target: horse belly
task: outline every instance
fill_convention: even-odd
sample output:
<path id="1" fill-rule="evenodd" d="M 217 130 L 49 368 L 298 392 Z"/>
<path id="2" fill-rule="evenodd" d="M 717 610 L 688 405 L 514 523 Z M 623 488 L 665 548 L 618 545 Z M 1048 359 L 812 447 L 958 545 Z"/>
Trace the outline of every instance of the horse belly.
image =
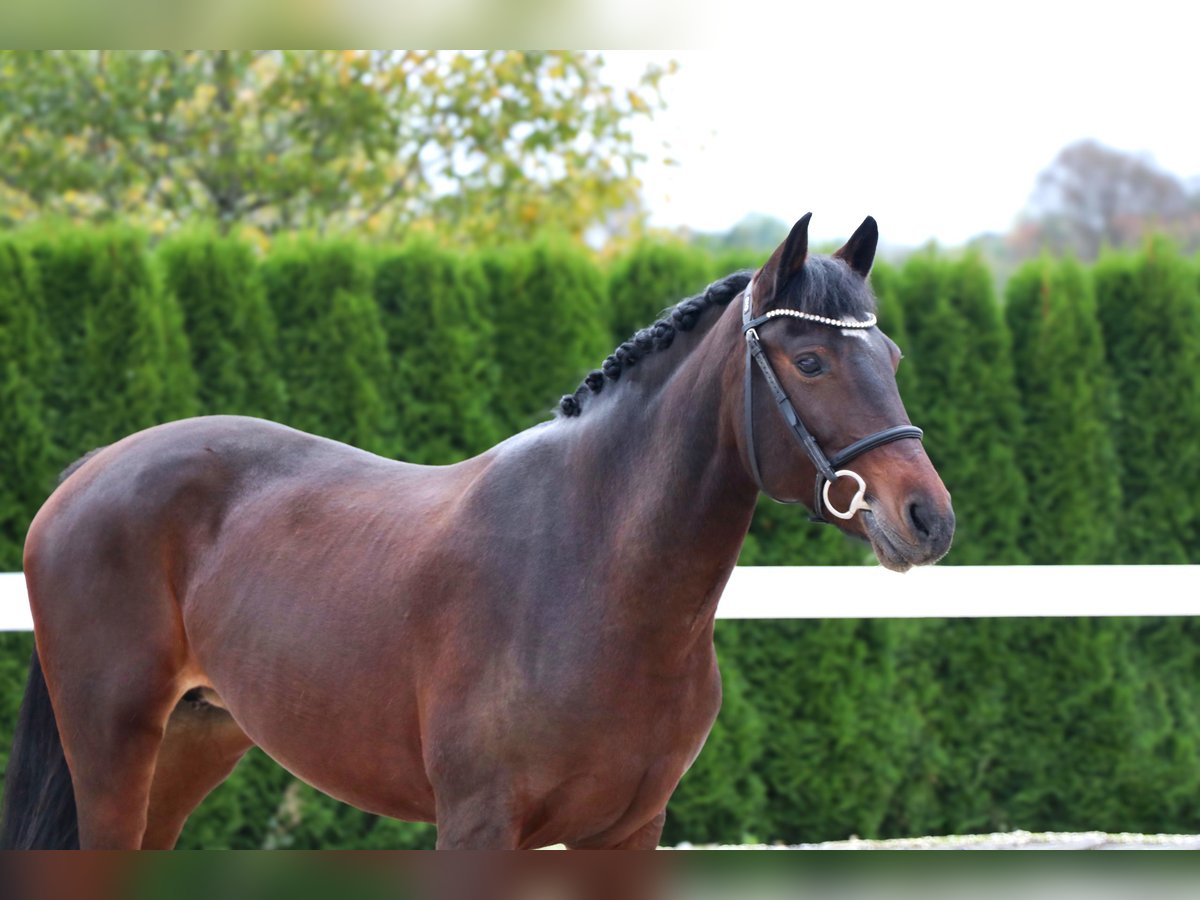
<path id="1" fill-rule="evenodd" d="M 429 821 L 434 815 L 433 794 L 422 763 L 414 659 L 423 641 L 417 626 L 379 611 L 383 603 L 365 601 L 362 587 L 349 578 L 333 579 L 290 553 L 289 572 L 283 573 L 268 562 L 244 560 L 227 568 L 234 576 L 215 577 L 185 605 L 185 621 L 204 674 L 247 736 L 284 768 L 315 788 L 362 809 L 403 819 Z"/>
<path id="2" fill-rule="evenodd" d="M 406 820 L 433 821 L 434 813 L 433 793 L 424 771 L 415 698 L 401 685 L 394 686 L 383 699 L 376 692 L 358 693 L 352 681 L 303 677 L 289 664 L 276 662 L 269 677 L 246 679 L 244 669 L 230 671 L 218 660 L 206 665 L 206 672 L 233 717 L 254 743 L 284 768 L 314 788 L 364 810 Z"/>

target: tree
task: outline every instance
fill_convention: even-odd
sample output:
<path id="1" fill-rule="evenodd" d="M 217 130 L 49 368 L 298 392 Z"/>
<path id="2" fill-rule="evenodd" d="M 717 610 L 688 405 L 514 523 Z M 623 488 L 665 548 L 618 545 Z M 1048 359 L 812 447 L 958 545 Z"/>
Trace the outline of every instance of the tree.
<path id="1" fill-rule="evenodd" d="M 347 241 L 320 241 L 307 237 L 278 241 L 262 263 L 261 272 L 269 303 L 277 324 L 279 373 L 284 379 L 289 399 L 288 418 L 291 424 L 303 428 L 307 422 L 319 428 L 318 416 L 314 411 L 324 400 L 320 383 L 323 374 L 320 367 L 322 334 L 315 324 L 325 320 L 334 292 L 368 293 L 371 288 L 371 272 L 368 260 L 360 247 Z"/>
<path id="2" fill-rule="evenodd" d="M 1120 508 L 1122 562 L 1141 564 L 1200 562 L 1200 549 L 1194 540 L 1200 517 L 1200 454 L 1195 442 L 1200 430 L 1200 293 L 1193 268 L 1164 240 L 1152 239 L 1138 256 L 1108 255 L 1094 269 L 1098 312 L 1103 331 L 1109 369 L 1116 384 L 1120 401 L 1120 417 L 1116 424 L 1115 441 L 1120 461 L 1122 490 L 1125 501 Z"/>
<path id="3" fill-rule="evenodd" d="M 479 262 L 441 249 L 427 239 L 415 240 L 381 258 L 376 266 L 374 294 L 382 312 L 393 370 L 390 394 L 396 403 L 399 435 L 396 452 L 409 461 L 428 464 L 444 464 L 460 460 L 493 444 L 497 436 L 492 409 L 498 384 L 493 365 L 493 330 L 488 308 L 487 288 Z"/>
<path id="4" fill-rule="evenodd" d="M 759 836 L 789 842 L 881 836 L 898 792 L 905 787 L 902 777 L 912 750 L 915 697 L 898 692 L 902 677 L 899 670 L 905 628 L 892 621 L 834 619 L 817 621 L 729 622 L 720 624 L 721 645 L 731 649 L 721 656 L 728 678 L 737 670 L 764 729 L 757 771 L 766 788 L 766 806 Z"/>
<path id="5" fill-rule="evenodd" d="M 1140 831 L 1186 832 L 1200 819 L 1200 733 L 1197 728 L 1199 716 L 1194 700 L 1195 680 L 1200 661 L 1200 628 L 1193 617 L 1159 617 L 1123 620 L 1129 635 L 1129 655 L 1136 673 L 1132 739 L 1116 765 L 1115 792 L 1120 799 L 1123 826 Z"/>
<path id="6" fill-rule="evenodd" d="M 912 411 L 908 404 L 917 403 L 918 375 L 915 363 L 910 359 L 906 359 L 906 351 L 912 346 L 905 321 L 904 311 L 900 298 L 900 275 L 896 268 L 882 261 L 877 261 L 870 272 L 870 284 L 877 301 L 877 312 L 879 328 L 901 348 L 902 360 L 896 372 L 897 386 L 912 419 Z"/>
<path id="7" fill-rule="evenodd" d="M 263 278 L 279 329 L 279 356 L 289 398 L 288 425 L 377 452 L 391 455 L 395 442 L 394 408 L 389 393 L 392 380 L 386 333 L 372 293 L 373 276 L 369 256 L 358 243 L 343 240 L 323 241 L 306 238 L 279 244 L 263 264 Z"/>
<path id="8" fill-rule="evenodd" d="M 1022 522 L 1025 492 L 1022 475 L 1015 458 L 1020 441 L 1020 416 L 1012 369 L 1009 338 L 993 291 L 991 275 L 975 254 L 956 260 L 941 259 L 931 250 L 911 256 L 897 277 L 887 266 L 872 276 L 880 293 L 881 323 L 901 327 L 897 337 L 907 358 L 897 375 L 911 419 L 927 431 L 926 449 L 954 498 L 957 521 L 954 547 L 946 562 L 962 564 L 1016 564 L 1026 561 L 1017 546 Z"/>
<path id="9" fill-rule="evenodd" d="M 56 444 L 64 455 L 60 465 L 92 449 L 152 425 L 194 414 L 196 386 L 182 316 L 174 297 L 165 293 L 147 252 L 145 234 L 128 228 L 108 227 L 98 231 L 57 234 L 53 231 L 36 237 L 31 249 L 40 271 L 47 325 L 58 340 L 62 359 L 47 394 L 49 403 L 56 409 Z"/>
<path id="10" fill-rule="evenodd" d="M 319 381 L 309 386 L 307 412 L 314 417 L 304 429 L 388 456 L 393 452 L 395 437 L 395 414 L 388 392 L 391 382 L 391 363 L 387 354 L 387 339 L 377 305 L 370 294 L 336 289 L 321 324 L 322 337 L 316 362 L 321 375 Z"/>
<path id="11" fill-rule="evenodd" d="M 923 740 L 915 772 L 909 778 L 919 793 L 931 792 L 934 803 L 921 803 L 927 818 L 918 833 L 957 833 L 1021 829 L 1038 830 L 1129 829 L 1118 797 L 1132 784 L 1144 783 L 1161 775 L 1157 761 L 1142 757 L 1135 744 L 1143 724 L 1135 704 L 1141 681 L 1127 654 L 1132 630 L 1128 620 L 1095 618 L 1049 619 L 997 619 L 929 621 L 909 652 L 931 662 L 927 697 L 921 708 L 928 740 Z M 1196 776 L 1167 762 L 1165 767 L 1194 784 Z M 1144 774 L 1137 781 L 1122 774 L 1141 765 Z M 1151 743 L 1157 735 L 1148 728 L 1143 735 Z"/>
<path id="12" fill-rule="evenodd" d="M 57 343 L 49 327 L 40 274 L 35 260 L 26 242 L 8 235 L 0 235 L 0 361 L 16 360 L 19 355 L 26 376 L 32 379 L 42 393 L 53 385 L 59 358 Z"/>
<path id="13" fill-rule="evenodd" d="M 54 213 L 82 220 L 127 220 L 163 228 L 199 218 L 216 219 L 223 232 L 244 223 L 269 231 L 301 227 L 393 233 L 419 222 L 486 240 L 526 233 L 551 222 L 577 237 L 609 212 L 637 202 L 636 153 L 628 125 L 661 104 L 656 89 L 665 69 L 648 69 L 640 88 L 621 95 L 601 80 L 601 56 L 581 52 L 279 51 L 29 51 L 0 56 L 0 223 Z"/>
<path id="14" fill-rule="evenodd" d="M 53 471 L 51 437 L 45 422 L 41 396 L 33 382 L 25 376 L 16 359 L 0 357 L 0 432 L 4 437 L 0 444 L 0 472 L 5 473 L 0 483 L 0 571 L 8 572 L 21 570 L 24 538 L 33 517 L 53 488 Z"/>
<path id="15" fill-rule="evenodd" d="M 612 324 L 611 334 L 614 344 L 626 340 L 637 330 L 651 324 L 664 309 L 687 297 L 702 292 L 710 280 L 711 261 L 708 255 L 685 245 L 644 239 L 615 261 L 610 269 L 608 282 L 609 308 Z"/>
<path id="16" fill-rule="evenodd" d="M 605 276 L 585 252 L 564 240 L 545 236 L 532 243 L 488 254 L 483 261 L 489 289 L 488 308 L 495 324 L 496 379 L 495 403 L 502 430 L 510 432 L 522 429 L 550 416 L 562 396 L 575 390 L 585 373 L 598 366 L 612 346 L 609 335 Z"/>
<path id="17" fill-rule="evenodd" d="M 277 366 L 276 351 L 277 327 L 262 283 L 255 252 L 249 244 L 235 239 L 223 238 L 208 230 L 178 236 L 161 246 L 156 255 L 164 274 L 167 291 L 174 297 L 182 314 L 197 380 L 198 405 L 205 414 L 230 413 L 276 418 L 286 414 L 286 394 Z"/>
<path id="18" fill-rule="evenodd" d="M 952 461 L 960 444 L 963 429 L 959 405 L 951 400 L 967 364 L 967 327 L 953 308 L 950 264 L 937 256 L 934 247 L 909 257 L 901 271 L 896 288 L 902 310 L 907 342 L 903 349 L 910 365 L 917 370 L 918 386 L 905 401 L 911 419 L 926 431 L 925 450 L 940 471 Z M 955 477 L 942 471 L 943 478 L 952 494 L 959 492 Z"/>
<path id="19" fill-rule="evenodd" d="M 94 253 L 90 267 L 88 304 L 84 311 L 84 338 L 80 363 L 89 387 L 87 405 L 82 407 L 72 444 L 80 452 L 111 442 L 139 430 L 194 412 L 189 354 L 174 301 L 163 294 L 152 269 L 142 235 L 125 229 L 105 231 L 94 244 Z"/>
<path id="20" fill-rule="evenodd" d="M 1065 147 L 1051 165 L 1040 174 L 1027 215 L 1038 223 L 1038 235 L 1042 243 L 1057 252 L 1069 251 L 1086 260 L 1095 259 L 1102 247 L 1128 247 L 1136 244 L 1147 231 L 1153 228 L 1188 227 L 1189 199 L 1186 189 L 1178 179 L 1160 169 L 1147 159 L 1107 147 L 1094 140 L 1081 140 Z"/>
<path id="21" fill-rule="evenodd" d="M 44 312 L 43 329 L 55 351 L 57 358 L 43 387 L 44 401 L 58 447 L 55 462 L 60 468 L 91 448 L 84 446 L 79 430 L 83 427 L 81 407 L 89 393 L 88 375 L 81 364 L 85 337 L 85 312 L 91 296 L 90 269 L 95 247 L 94 235 L 77 229 L 44 230 L 29 237 L 29 250 L 40 278 Z"/>
<path id="22" fill-rule="evenodd" d="M 738 561 L 738 565 L 764 565 L 787 566 L 816 565 L 859 565 L 875 562 L 871 550 L 854 542 L 832 526 L 822 526 L 809 522 L 807 506 L 799 505 L 782 505 L 761 494 L 751 526 Z"/>
<path id="23" fill-rule="evenodd" d="M 24 537 L 32 518 L 53 487 L 54 454 L 52 442 L 53 423 L 42 392 L 50 385 L 56 361 L 56 349 L 46 330 L 41 288 L 36 265 L 25 246 L 12 238 L 0 235 L 0 436 L 0 558 L 0 572 L 20 570 Z"/>
<path id="24" fill-rule="evenodd" d="M 1013 337 L 1014 365 L 1024 413 L 1025 441 L 1019 458 L 1028 486 L 1029 499 L 1023 546 L 1031 562 L 1038 564 L 1101 564 L 1112 561 L 1116 550 L 1116 523 L 1120 502 L 1120 490 L 1112 430 L 1116 417 L 1116 400 L 1108 372 L 1092 289 L 1081 266 L 1070 260 L 1056 263 L 1046 258 L 1022 266 L 1008 284 L 1005 314 Z"/>
<path id="25" fill-rule="evenodd" d="M 947 560 L 955 564 L 1016 565 L 1027 561 L 1019 546 L 1027 491 L 1017 457 L 1023 442 L 1021 412 L 1013 373 L 1010 339 L 992 285 L 992 277 L 977 256 L 969 255 L 949 265 L 947 290 L 951 311 L 961 324 L 964 354 L 961 370 L 935 402 L 956 409 L 960 421 L 956 443 L 946 456 L 944 478 L 955 484 L 954 497 L 957 520 L 954 551 Z"/>
<path id="26" fill-rule="evenodd" d="M 264 843 L 264 849 L 314 850 L 327 849 L 434 849 L 437 831 L 432 824 L 399 821 L 370 814 L 338 801 L 297 780 L 292 780 L 281 796 L 278 813 L 274 817 Z"/>

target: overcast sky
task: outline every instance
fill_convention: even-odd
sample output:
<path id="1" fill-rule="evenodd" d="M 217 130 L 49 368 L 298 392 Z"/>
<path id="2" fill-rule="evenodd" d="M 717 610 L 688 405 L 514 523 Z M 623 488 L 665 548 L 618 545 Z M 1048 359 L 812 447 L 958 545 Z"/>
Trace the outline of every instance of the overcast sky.
<path id="1" fill-rule="evenodd" d="M 757 51 L 736 40 L 728 50 L 605 52 L 613 77 L 632 80 L 648 61 L 678 60 L 681 70 L 663 82 L 668 109 L 636 129 L 637 143 L 652 159 L 641 169 L 652 225 L 723 231 L 751 212 L 768 213 L 790 222 L 813 210 L 812 235 L 817 241 L 846 236 L 868 213 L 878 218 L 885 243 L 911 246 L 932 238 L 951 246 L 983 231 L 1005 231 L 1026 203 L 1038 173 L 1065 144 L 1087 136 L 1123 150 L 1148 153 L 1161 166 L 1189 180 L 1200 173 L 1200 13 L 1186 11 L 1193 4 L 1123 3 L 1118 16 L 1105 3 L 1056 5 L 1048 1 L 1018 16 L 1001 4 L 953 4 L 948 12 L 914 12 L 913 4 L 836 4 L 857 13 L 854 22 L 829 9 L 802 28 L 794 20 L 792 48 Z M 671 169 L 659 161 L 667 154 L 680 163 Z"/>

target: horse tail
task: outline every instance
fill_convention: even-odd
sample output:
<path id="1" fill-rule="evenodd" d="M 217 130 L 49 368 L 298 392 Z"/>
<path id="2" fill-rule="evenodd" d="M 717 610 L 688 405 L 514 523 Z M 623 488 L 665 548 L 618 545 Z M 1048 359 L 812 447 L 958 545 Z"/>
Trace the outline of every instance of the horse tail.
<path id="1" fill-rule="evenodd" d="M 0 826 L 0 849 L 78 849 L 78 824 L 73 787 L 44 675 L 35 648 L 32 658 L 27 686 L 18 718 L 13 745 L 4 780 L 3 820 Z"/>

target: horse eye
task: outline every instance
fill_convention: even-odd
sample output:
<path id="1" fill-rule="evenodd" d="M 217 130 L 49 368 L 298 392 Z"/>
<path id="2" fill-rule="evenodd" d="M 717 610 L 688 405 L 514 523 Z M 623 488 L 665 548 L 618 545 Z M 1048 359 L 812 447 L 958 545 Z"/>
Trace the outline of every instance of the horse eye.
<path id="1" fill-rule="evenodd" d="M 814 376 L 819 374 L 822 370 L 822 365 L 820 360 L 817 356 L 809 354 L 800 357 L 796 362 L 797 368 L 804 374 L 808 376 Z"/>

